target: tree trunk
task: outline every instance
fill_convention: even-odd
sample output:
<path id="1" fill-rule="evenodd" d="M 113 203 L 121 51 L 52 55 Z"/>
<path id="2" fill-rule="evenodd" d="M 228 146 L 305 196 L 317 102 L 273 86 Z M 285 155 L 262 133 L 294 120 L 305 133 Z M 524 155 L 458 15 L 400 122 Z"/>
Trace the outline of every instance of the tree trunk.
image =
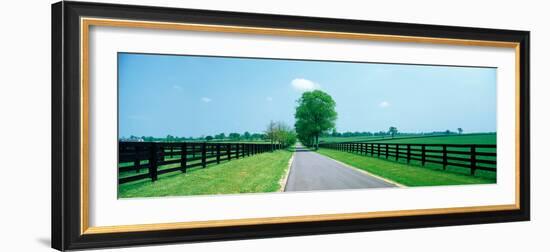
<path id="1" fill-rule="evenodd" d="M 319 146 L 319 139 L 318 141 L 319 137 L 319 134 L 316 134 L 315 139 L 315 143 L 316 141 L 315 146 L 315 150 L 318 150 Z"/>

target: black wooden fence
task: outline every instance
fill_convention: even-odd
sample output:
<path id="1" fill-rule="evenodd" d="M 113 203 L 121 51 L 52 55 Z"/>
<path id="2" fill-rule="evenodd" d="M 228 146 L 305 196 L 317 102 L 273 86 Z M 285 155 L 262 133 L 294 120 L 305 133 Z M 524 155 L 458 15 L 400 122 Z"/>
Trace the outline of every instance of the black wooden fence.
<path id="1" fill-rule="evenodd" d="M 187 142 L 175 143 L 145 142 L 119 142 L 119 176 L 118 183 L 121 184 L 129 182 L 148 178 L 155 182 L 158 178 L 158 175 L 178 171 L 185 173 L 189 168 L 200 167 L 204 168 L 208 165 L 213 164 L 218 164 L 223 161 L 229 161 L 283 148 L 282 144 L 250 143 L 191 143 Z"/>
<path id="2" fill-rule="evenodd" d="M 480 144 L 415 144 L 393 143 L 369 143 L 348 142 L 344 143 L 321 143 L 318 147 L 360 154 L 380 158 L 391 159 L 398 162 L 406 162 L 408 165 L 412 160 L 424 166 L 428 163 L 440 164 L 444 170 L 449 166 L 460 167 L 470 169 L 470 174 L 474 175 L 477 170 L 491 171 L 496 172 L 496 145 Z"/>

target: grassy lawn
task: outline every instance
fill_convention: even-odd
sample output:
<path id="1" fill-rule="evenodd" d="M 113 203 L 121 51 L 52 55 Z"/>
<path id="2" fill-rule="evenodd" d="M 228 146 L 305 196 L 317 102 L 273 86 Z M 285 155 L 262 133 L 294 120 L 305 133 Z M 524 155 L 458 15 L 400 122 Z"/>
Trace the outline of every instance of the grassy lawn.
<path id="1" fill-rule="evenodd" d="M 371 173 L 391 180 L 407 186 L 424 186 L 447 185 L 478 184 L 483 184 L 496 183 L 496 179 L 493 174 L 489 175 L 485 174 L 482 176 L 473 176 L 453 171 L 444 171 L 438 168 L 428 166 L 422 167 L 384 160 L 351 153 L 327 149 L 319 149 L 318 153 Z"/>
<path id="2" fill-rule="evenodd" d="M 216 194 L 229 194 L 263 192 L 274 192 L 280 189 L 279 181 L 285 174 L 289 160 L 292 155 L 291 151 L 282 150 L 271 153 L 266 153 L 231 161 L 205 168 L 190 169 L 187 173 L 174 172 L 161 175 L 155 183 L 148 180 L 142 180 L 119 185 L 118 190 L 118 198 L 147 197 L 174 196 Z"/>

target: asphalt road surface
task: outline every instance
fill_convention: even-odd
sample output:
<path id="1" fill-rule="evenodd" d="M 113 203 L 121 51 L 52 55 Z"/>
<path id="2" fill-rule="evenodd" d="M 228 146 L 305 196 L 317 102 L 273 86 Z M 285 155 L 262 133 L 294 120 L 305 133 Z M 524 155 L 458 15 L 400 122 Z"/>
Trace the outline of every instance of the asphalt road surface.
<path id="1" fill-rule="evenodd" d="M 285 189 L 285 191 L 298 191 L 321 190 L 353 189 L 376 188 L 396 187 L 395 185 L 361 172 L 337 162 L 332 159 L 309 150 L 302 146 L 297 145 L 293 162 L 291 166 L 290 172 Z"/>

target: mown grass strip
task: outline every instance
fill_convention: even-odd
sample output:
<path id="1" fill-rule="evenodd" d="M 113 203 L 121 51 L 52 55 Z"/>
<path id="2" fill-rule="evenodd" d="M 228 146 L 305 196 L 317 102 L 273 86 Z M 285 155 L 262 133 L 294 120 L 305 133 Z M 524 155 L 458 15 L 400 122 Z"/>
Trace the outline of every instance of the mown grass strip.
<path id="1" fill-rule="evenodd" d="M 496 178 L 474 176 L 448 171 L 444 171 L 437 168 L 427 167 L 421 167 L 394 162 L 341 151 L 326 149 L 319 149 L 318 153 L 329 157 L 352 166 L 407 186 L 426 186 L 449 185 L 478 184 L 487 184 L 496 183 Z"/>
<path id="2" fill-rule="evenodd" d="M 175 172 L 166 174 L 159 176 L 159 180 L 155 182 L 148 180 L 137 181 L 119 185 L 118 190 L 118 198 L 149 197 L 194 195 L 219 194 L 252 193 L 259 192 L 277 192 L 280 188 L 279 181 L 283 176 L 293 152 L 282 150 L 271 153 L 266 153 L 231 161 L 205 168 L 198 168 L 190 170 L 186 173 Z"/>

